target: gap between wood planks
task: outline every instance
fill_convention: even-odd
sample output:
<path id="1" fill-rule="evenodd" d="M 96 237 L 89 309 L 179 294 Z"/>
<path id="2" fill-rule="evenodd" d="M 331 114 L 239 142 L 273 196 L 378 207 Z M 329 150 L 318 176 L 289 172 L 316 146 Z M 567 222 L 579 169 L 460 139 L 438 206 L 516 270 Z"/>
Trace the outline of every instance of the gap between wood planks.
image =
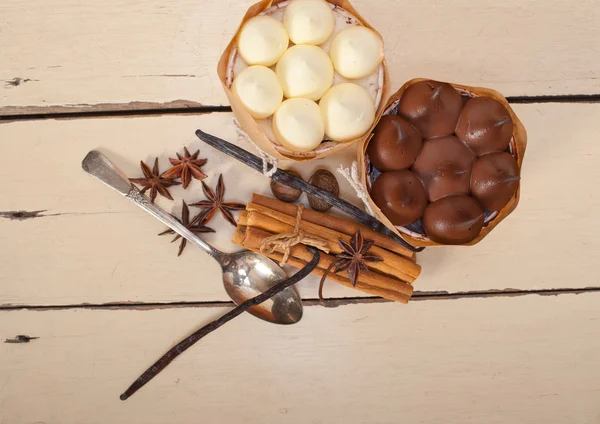
<path id="1" fill-rule="evenodd" d="M 20 107 L 12 106 L 0 107 L 0 124 L 17 121 L 23 121 L 57 119 L 75 119 L 121 117 L 161 116 L 166 115 L 190 115 L 205 114 L 217 112 L 231 112 L 231 108 L 227 106 L 205 106 L 197 102 L 182 100 L 177 100 L 165 103 L 149 102 L 132 102 L 124 104 L 100 104 L 92 105 L 86 104 L 59 106 L 34 106 Z"/>
<path id="2" fill-rule="evenodd" d="M 122 104 L 100 104 L 92 105 L 86 104 L 59 106 L 27 106 L 23 107 L 11 106 L 0 107 L 0 123 L 19 121 L 56 119 L 73 119 L 115 117 L 127 117 L 177 115 L 202 114 L 218 112 L 231 112 L 231 108 L 227 106 L 206 106 L 193 101 L 181 100 L 175 100 L 166 103 L 150 102 L 133 102 Z M 510 104 L 556 103 L 595 103 L 600 102 L 600 94 L 574 94 L 570 95 L 515 96 L 507 97 Z"/>
<path id="3" fill-rule="evenodd" d="M 39 210 L 29 211 L 21 210 L 19 211 L 0 211 L 0 217 L 12 221 L 22 221 L 40 218 L 67 216 L 101 215 L 110 214 L 124 214 L 129 212 L 110 211 L 96 212 L 72 212 L 50 213 L 45 213 L 49 210 Z"/>
<path id="4" fill-rule="evenodd" d="M 0 311 L 15 311 L 19 310 L 40 311 L 75 309 L 102 310 L 148 310 L 182 308 L 209 308 L 234 307 L 233 301 L 207 301 L 205 302 L 169 302 L 161 303 L 125 302 L 98 304 L 74 304 L 38 306 L 26 305 L 10 305 L 0 306 Z M 583 294 L 600 293 L 600 287 L 589 287 L 585 288 L 546 289 L 528 290 L 521 290 L 513 289 L 457 292 L 453 293 L 444 291 L 428 292 L 415 291 L 410 302 L 441 300 L 475 299 L 480 298 L 507 298 L 529 296 L 535 295 L 542 296 L 579 295 Z M 351 305 L 381 303 L 394 303 L 391 301 L 376 297 L 351 297 L 347 298 L 332 298 L 326 299 L 323 306 L 332 308 Z M 304 306 L 321 306 L 320 300 L 313 298 L 302 299 Z"/>

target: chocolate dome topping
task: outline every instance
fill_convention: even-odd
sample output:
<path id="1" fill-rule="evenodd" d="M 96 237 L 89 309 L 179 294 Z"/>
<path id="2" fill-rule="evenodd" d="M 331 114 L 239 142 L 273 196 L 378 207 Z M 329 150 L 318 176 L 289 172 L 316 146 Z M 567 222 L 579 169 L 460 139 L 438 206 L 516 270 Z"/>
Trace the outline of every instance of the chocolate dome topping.
<path id="1" fill-rule="evenodd" d="M 474 164 L 471 176 L 471 188 L 472 194 L 482 205 L 486 209 L 490 211 L 499 211 L 507 204 L 514 195 L 519 185 L 520 178 L 517 161 L 508 153 L 502 152 L 488 154 L 481 157 Z"/>
<path id="2" fill-rule="evenodd" d="M 428 195 L 429 200 L 433 202 L 444 197 L 454 195 L 468 195 L 470 191 L 470 176 L 475 157 L 471 151 L 459 140 L 453 136 L 432 139 L 425 142 L 423 148 L 412 169 L 418 177 L 422 180 Z"/>
<path id="3" fill-rule="evenodd" d="M 449 196 L 430 204 L 426 209 L 423 218 L 423 226 L 428 237 L 435 242 L 444 244 L 453 245 L 468 243 L 476 238 L 483 227 L 484 221 L 484 211 L 476 200 L 469 196 Z"/>
<path id="4" fill-rule="evenodd" d="M 398 113 L 412 123 L 425 139 L 453 135 L 463 106 L 463 100 L 459 92 L 448 83 L 427 80 L 416 83 L 408 87 L 400 99 Z"/>
<path id="5" fill-rule="evenodd" d="M 411 171 L 405 170 L 384 173 L 374 182 L 371 192 L 371 196 L 376 205 L 381 209 L 384 214 L 394 225 L 399 226 L 408 225 L 416 221 L 423 215 L 427 202 L 425 191 L 421 182 Z"/>
<path id="6" fill-rule="evenodd" d="M 367 153 L 372 164 L 380 171 L 390 171 L 406 169 L 411 167 L 421 150 L 423 142 L 421 134 L 408 121 L 401 117 L 396 115 L 387 115 L 383 117 L 375 128 L 374 135 L 368 146 Z"/>
<path id="7" fill-rule="evenodd" d="M 506 151 L 508 147 L 513 134 L 513 124 L 512 119 L 509 113 L 503 105 L 495 99 L 488 97 L 476 97 L 469 100 L 462 111 L 456 129 L 456 135 L 478 156 L 493 152 L 499 152 Z"/>

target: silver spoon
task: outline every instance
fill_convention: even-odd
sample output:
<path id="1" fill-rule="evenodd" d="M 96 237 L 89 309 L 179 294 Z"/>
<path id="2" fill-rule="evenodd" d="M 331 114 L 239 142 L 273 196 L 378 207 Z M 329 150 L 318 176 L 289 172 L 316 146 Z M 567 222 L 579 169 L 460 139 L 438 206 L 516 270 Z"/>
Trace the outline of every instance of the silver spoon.
<path id="1" fill-rule="evenodd" d="M 177 233 L 209 254 L 221 265 L 223 273 L 223 284 L 226 291 L 235 304 L 239 305 L 265 292 L 278 283 L 287 279 L 287 274 L 274 262 L 268 258 L 259 254 L 247 251 L 230 254 L 223 253 L 211 246 L 189 230 L 164 210 L 150 201 L 148 197 L 142 194 L 103 154 L 97 151 L 90 151 L 82 162 L 82 166 L 85 171 L 118 192 L 153 216 L 161 221 Z M 294 287 L 289 287 L 261 304 L 250 307 L 248 311 L 253 315 L 266 321 L 281 324 L 293 324 L 301 320 L 303 311 L 301 299 Z"/>

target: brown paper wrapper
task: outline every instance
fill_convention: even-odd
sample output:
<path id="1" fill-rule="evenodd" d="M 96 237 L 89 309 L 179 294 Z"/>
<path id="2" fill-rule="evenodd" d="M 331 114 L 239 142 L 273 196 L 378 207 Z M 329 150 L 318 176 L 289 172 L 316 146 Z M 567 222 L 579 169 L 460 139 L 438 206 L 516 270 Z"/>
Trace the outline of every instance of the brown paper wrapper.
<path id="1" fill-rule="evenodd" d="M 527 145 L 527 133 L 523 125 L 503 95 L 496 91 L 488 88 L 474 87 L 449 83 L 463 95 L 474 97 L 484 96 L 493 98 L 503 104 L 511 116 L 514 125 L 513 136 L 509 146 L 510 151 L 517 161 L 520 170 Z M 368 201 L 379 220 L 390 229 L 414 246 L 436 246 L 441 245 L 430 240 L 426 235 L 412 232 L 405 228 L 394 226 L 375 204 L 369 195 Z M 519 202 L 520 194 L 520 184 L 516 193 L 505 207 L 489 220 L 477 238 L 464 245 L 469 246 L 474 245 L 482 240 L 503 220 L 514 211 Z M 368 188 L 367 171 L 366 151 L 372 135 L 364 141 L 358 152 L 359 171 L 361 176 L 361 182 Z M 407 88 L 413 84 L 428 79 L 418 78 L 407 82 L 394 94 L 390 97 L 382 115 L 388 114 L 395 107 Z"/>
<path id="2" fill-rule="evenodd" d="M 285 3 L 289 0 L 262 0 L 249 8 L 235 34 L 220 58 L 217 69 L 218 75 L 231 106 L 233 112 L 242 130 L 246 132 L 252 141 L 263 151 L 273 157 L 284 160 L 291 160 L 297 162 L 304 162 L 329 156 L 358 143 L 364 142 L 371 134 L 375 124 L 366 135 L 358 139 L 344 143 L 326 141 L 315 151 L 303 153 L 289 151 L 281 146 L 276 146 L 245 109 L 241 103 L 231 91 L 228 82 L 229 62 L 233 50 L 236 46 L 237 37 L 241 28 L 249 19 L 258 15 L 262 12 L 281 3 Z M 375 123 L 379 120 L 385 109 L 386 101 L 389 95 L 389 80 L 387 64 L 385 58 L 382 64 L 383 74 L 383 81 L 381 87 L 381 99 L 377 109 Z M 363 25 L 371 29 L 381 36 L 377 31 L 364 20 L 348 0 L 326 0 L 332 4 L 341 8 L 352 15 Z"/>

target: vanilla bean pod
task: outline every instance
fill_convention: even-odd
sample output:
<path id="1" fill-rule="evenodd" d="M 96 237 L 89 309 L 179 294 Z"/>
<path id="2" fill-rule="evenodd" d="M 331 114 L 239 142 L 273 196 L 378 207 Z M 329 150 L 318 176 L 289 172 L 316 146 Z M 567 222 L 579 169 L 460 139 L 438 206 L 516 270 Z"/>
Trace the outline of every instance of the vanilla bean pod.
<path id="1" fill-rule="evenodd" d="M 330 204 L 336 208 L 347 214 L 357 221 L 390 238 L 414 252 L 420 252 L 425 249 L 423 247 L 417 248 L 411 245 L 384 225 L 379 220 L 363 211 L 359 208 L 346 201 L 335 196 L 327 191 L 314 186 L 303 180 L 285 171 L 279 169 L 271 178 L 275 181 L 279 182 L 287 186 L 301 190 L 306 193 L 314 196 Z M 206 133 L 201 130 L 196 130 L 197 137 L 212 147 L 232 157 L 254 169 L 262 173 L 263 169 L 262 159 L 233 144 L 215 136 Z"/>
<path id="2" fill-rule="evenodd" d="M 204 326 L 185 339 L 180 342 L 166 353 L 140 376 L 120 397 L 121 400 L 126 400 L 157 375 L 182 353 L 193 345 L 205 336 L 217 329 L 234 318 L 240 315 L 251 307 L 262 303 L 289 287 L 297 283 L 306 277 L 315 269 L 319 262 L 320 258 L 319 251 L 313 247 L 307 246 L 307 248 L 313 255 L 313 259 L 303 268 L 291 277 L 277 284 L 261 294 L 244 302 L 218 319 Z"/>

